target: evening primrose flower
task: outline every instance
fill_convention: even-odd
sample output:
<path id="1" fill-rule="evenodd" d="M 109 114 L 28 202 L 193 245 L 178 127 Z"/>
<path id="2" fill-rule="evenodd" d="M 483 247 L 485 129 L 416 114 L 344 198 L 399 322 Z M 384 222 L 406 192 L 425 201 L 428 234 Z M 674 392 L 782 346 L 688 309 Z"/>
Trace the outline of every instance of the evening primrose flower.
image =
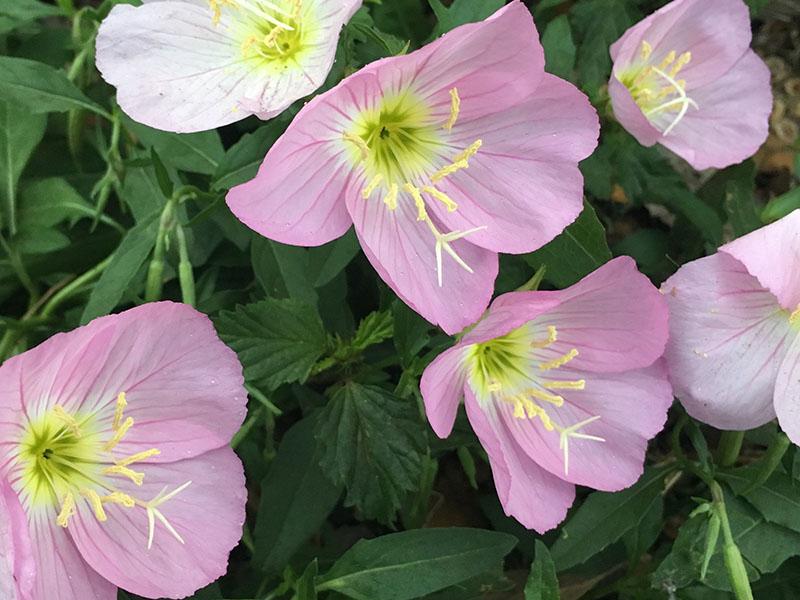
<path id="1" fill-rule="evenodd" d="M 633 260 L 624 256 L 612 261 L 564 291 L 514 292 L 496 298 L 487 315 L 453 347 L 436 358 L 423 373 L 421 388 L 428 419 L 435 433 L 443 438 L 451 434 L 461 397 L 465 398 L 466 412 L 471 425 L 488 454 L 498 494 L 506 513 L 527 527 L 544 533 L 562 521 L 574 499 L 576 484 L 613 492 L 632 485 L 642 473 L 647 441 L 662 429 L 673 396 L 661 359 L 667 336 L 667 308 L 664 300 L 648 280 L 636 270 Z"/>
<path id="2" fill-rule="evenodd" d="M 800 272 L 800 209 L 778 221 L 721 247 L 716 254 L 686 264 L 661 286 L 670 308 L 670 338 L 665 355 L 676 394 L 690 415 L 717 428 L 735 430 L 747 430 L 764 424 L 777 416 L 780 425 L 794 443 L 800 443 Z"/>
<path id="3" fill-rule="evenodd" d="M 583 181 L 577 164 L 596 147 L 599 126 L 597 116 L 585 96 L 570 84 L 544 72 L 544 56 L 531 15 L 519 1 L 515 0 L 484 22 L 461 26 L 416 52 L 375 62 L 309 103 L 269 151 L 255 179 L 230 191 L 227 204 L 240 220 L 260 234 L 288 245 L 317 246 L 342 236 L 353 224 L 365 253 L 383 279 L 413 309 L 448 332 L 458 331 L 478 318 L 489 304 L 498 267 L 497 252 L 524 253 L 538 249 L 556 236 L 581 213 Z"/>
<path id="4" fill-rule="evenodd" d="M 100 26 L 96 45 L 97 67 L 106 81 L 118 89 L 117 101 L 123 110 L 134 120 L 159 129 L 177 132 L 192 132 L 211 129 L 243 119 L 253 114 L 263 119 L 271 118 L 322 85 L 333 63 L 340 29 L 361 5 L 361 0 L 144 0 L 144 6 L 116 5 Z"/>
<path id="5" fill-rule="evenodd" d="M 711 167 L 721 168 L 740 162 L 754 154 L 767 137 L 772 101 L 769 69 L 749 47 L 752 35 L 748 8 L 742 0 L 674 0 L 628 30 L 610 49 L 614 65 L 609 90 L 615 115 L 621 124 L 643 145 L 650 146 L 659 143 L 673 151 L 699 170 Z"/>
<path id="6" fill-rule="evenodd" d="M 0 478 L 7 478 L 25 514 L 35 568 L 32 600 L 115 599 L 117 586 L 148 598 L 186 597 L 225 573 L 229 552 L 240 540 L 246 494 L 242 464 L 227 444 L 243 420 L 246 399 L 241 367 L 234 353 L 219 340 L 208 318 L 188 306 L 166 302 L 145 305 L 117 315 L 100 318 L 72 332 L 56 335 L 34 349 L 6 361 L 0 368 Z"/>

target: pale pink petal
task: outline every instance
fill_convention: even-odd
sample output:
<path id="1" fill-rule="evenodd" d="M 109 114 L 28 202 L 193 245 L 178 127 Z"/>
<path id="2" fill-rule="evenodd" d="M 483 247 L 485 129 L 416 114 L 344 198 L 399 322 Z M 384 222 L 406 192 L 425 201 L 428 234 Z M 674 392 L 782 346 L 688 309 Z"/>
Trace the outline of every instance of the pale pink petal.
<path id="1" fill-rule="evenodd" d="M 440 354 L 425 370 L 420 381 L 420 389 L 422 394 L 429 423 L 438 437 L 445 438 L 449 436 L 453 427 L 459 405 L 463 397 L 463 390 L 466 379 L 465 355 L 469 349 L 462 345 L 458 345 Z"/>
<path id="2" fill-rule="evenodd" d="M 608 89 L 612 104 L 614 115 L 623 127 L 643 146 L 650 147 L 662 140 L 663 136 L 660 130 L 654 127 L 634 100 L 630 91 L 613 75 L 610 80 Z"/>
<path id="3" fill-rule="evenodd" d="M 654 437 L 663 427 L 673 398 L 663 362 L 659 361 L 651 367 L 619 373 L 596 373 L 574 369 L 569 365 L 541 376 L 541 381 L 585 381 L 585 390 L 555 390 L 566 400 L 562 406 L 544 406 L 552 422 L 564 430 L 585 422 L 574 433 L 598 437 L 604 441 L 571 437 L 566 440 L 568 455 L 566 459 L 559 430 L 548 431 L 540 419 L 521 419 L 513 416 L 514 409 L 510 403 L 498 402 L 498 412 L 515 439 L 531 459 L 553 474 L 573 483 L 607 491 L 616 491 L 634 484 L 642 474 L 648 440 Z"/>
<path id="4" fill-rule="evenodd" d="M 29 514 L 29 529 L 33 543 L 34 557 L 36 564 L 36 580 L 32 600 L 117 600 L 117 587 L 93 570 L 84 560 L 70 537 L 68 530 L 60 527 L 56 524 L 57 509 L 42 509 Z"/>
<path id="5" fill-rule="evenodd" d="M 660 140 L 662 144 L 689 162 L 695 169 L 722 168 L 738 163 L 754 154 L 767 138 L 769 127 L 769 116 L 772 110 L 772 96 L 769 70 L 763 60 L 750 50 L 722 77 L 688 91 L 689 95 L 697 104 L 699 108 L 690 108 L 683 119 L 671 132 Z M 667 118 L 670 122 L 674 118 L 670 114 Z"/>
<path id="6" fill-rule="evenodd" d="M 681 77 L 689 82 L 690 87 L 718 78 L 729 70 L 741 57 L 750 45 L 751 35 L 749 11 L 743 0 L 674 0 L 627 30 L 620 40 L 611 46 L 611 56 L 615 63 L 614 74 L 617 75 L 632 62 L 637 60 L 643 41 L 647 41 L 653 49 L 652 60 L 656 65 L 672 50 L 679 55 L 687 51 L 692 52 L 692 60 L 681 72 Z"/>
<path id="7" fill-rule="evenodd" d="M 5 372 L 16 373 L 17 405 L 22 405 L 26 416 L 33 419 L 60 404 L 70 414 L 80 410 L 99 414 L 101 427 L 111 425 L 119 392 L 126 392 L 128 405 L 124 415 L 134 418 L 135 424 L 115 451 L 125 456 L 154 446 L 161 450 L 161 455 L 150 460 L 170 461 L 189 457 L 227 444 L 244 419 L 246 400 L 241 366 L 234 352 L 220 341 L 208 317 L 183 304 L 163 302 L 147 304 L 118 314 L 100 318 L 72 332 L 57 334 L 39 346 L 10 360 L 0 368 L 0 380 L 5 381 Z M 0 407 L 13 400 L 13 394 L 0 396 Z"/>
<path id="8" fill-rule="evenodd" d="M 756 427 L 774 418 L 773 397 L 778 369 L 791 341 L 788 314 L 781 309 L 773 295 L 764 289 L 743 265 L 725 253 L 716 254 L 687 264 L 661 286 L 670 308 L 670 337 L 665 355 L 676 394 L 690 415 L 717 428 L 742 430 Z"/>
<path id="9" fill-rule="evenodd" d="M 486 315 L 471 329 L 462 337 L 462 342 L 466 344 L 478 344 L 507 334 L 528 322 L 558 306 L 559 301 L 547 293 L 537 292 L 510 292 L 495 299 Z"/>
<path id="10" fill-rule="evenodd" d="M 468 237 L 451 242 L 451 248 L 474 272 L 468 272 L 443 250 L 442 255 L 442 286 L 438 282 L 437 260 L 435 252 L 436 240 L 427 223 L 417 220 L 417 212 L 410 199 L 401 198 L 396 209 L 391 211 L 378 197 L 364 200 L 360 192 L 361 181 L 347 196 L 347 205 L 355 224 L 356 232 L 369 260 L 395 293 L 425 318 L 450 334 L 456 333 L 479 318 L 489 303 L 498 269 L 498 258 L 496 254 L 471 244 Z M 440 232 L 449 232 L 441 224 L 436 223 Z"/>
<path id="11" fill-rule="evenodd" d="M 649 366 L 663 354 L 668 332 L 668 312 L 665 300 L 648 279 L 637 270 L 635 262 L 629 257 L 619 257 L 604 265 L 574 285 L 560 292 L 540 292 L 559 301 L 560 305 L 535 320 L 544 327 L 552 325 L 558 329 L 558 341 L 541 352 L 545 360 L 552 360 L 574 348 L 580 352 L 571 364 L 573 368 L 601 372 L 617 372 Z"/>
<path id="12" fill-rule="evenodd" d="M 779 368 L 775 390 L 774 404 L 780 426 L 794 444 L 800 444 L 800 331 L 796 328 L 794 334 L 794 339 Z"/>
<path id="13" fill-rule="evenodd" d="M 480 138 L 482 145 L 468 167 L 442 180 L 436 186 L 459 204 L 457 211 L 449 212 L 438 202 L 431 206 L 441 220 L 451 228 L 464 230 L 485 226 L 484 230 L 475 233 L 472 242 L 488 249 L 500 252 L 523 253 L 535 250 L 552 240 L 579 215 L 583 207 L 583 179 L 577 164 L 596 148 L 599 131 L 598 116 L 587 99 L 574 85 L 546 73 L 534 94 L 516 106 L 500 111 L 487 104 L 484 113 L 459 120 L 449 141 L 452 157 Z"/>
<path id="14" fill-rule="evenodd" d="M 97 520 L 87 503 L 80 503 L 77 515 L 71 519 L 68 531 L 86 562 L 105 578 L 126 590 L 150 598 L 184 598 L 217 579 L 227 571 L 228 555 L 240 540 L 245 516 L 246 488 L 241 462 L 230 448 L 221 448 L 191 459 L 174 463 L 146 466 L 144 484 L 139 488 L 129 482 L 120 484 L 121 491 L 148 502 L 164 490 L 168 494 L 191 480 L 191 485 L 157 508 L 185 542 L 181 544 L 156 517 L 152 548 L 148 550 L 148 518 L 143 507 L 127 508 L 117 505 L 106 505 L 108 519 L 104 524 Z"/>
<path id="15" fill-rule="evenodd" d="M 800 237 L 800 210 L 795 210 L 787 216 L 775 222 L 725 245 L 719 250 L 736 258 L 761 284 L 772 292 L 782 307 L 791 312 L 800 307 Z"/>
<path id="16" fill-rule="evenodd" d="M 555 527 L 562 522 L 575 499 L 575 489 L 573 485 L 547 472 L 525 454 L 518 446 L 500 418 L 491 407 L 485 408 L 480 405 L 468 387 L 465 404 L 470 423 L 489 457 L 497 492 L 506 514 L 516 519 L 527 528 L 543 533 Z"/>
<path id="17" fill-rule="evenodd" d="M 0 598 L 7 600 L 32 600 L 36 574 L 35 562 L 26 517 L 15 492 L 5 480 L 0 479 Z"/>

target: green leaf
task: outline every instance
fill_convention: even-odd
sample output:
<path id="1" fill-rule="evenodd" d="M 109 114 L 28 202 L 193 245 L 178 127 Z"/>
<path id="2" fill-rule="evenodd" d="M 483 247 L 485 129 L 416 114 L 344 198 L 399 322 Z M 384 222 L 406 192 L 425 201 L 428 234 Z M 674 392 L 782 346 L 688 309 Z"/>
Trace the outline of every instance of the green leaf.
<path id="1" fill-rule="evenodd" d="M 555 239 L 540 249 L 523 257 L 536 270 L 546 265 L 545 278 L 560 287 L 567 287 L 573 284 L 611 259 L 612 255 L 607 243 L 605 230 L 591 205 L 587 201 L 580 216 Z"/>
<path id="2" fill-rule="evenodd" d="M 0 0 L 0 35 L 6 34 L 18 28 L 45 17 L 62 15 L 62 11 L 56 7 L 44 3 L 37 0 Z"/>
<path id="3" fill-rule="evenodd" d="M 147 148 L 154 148 L 163 162 L 179 170 L 208 175 L 214 174 L 225 154 L 219 135 L 216 130 L 194 133 L 181 134 L 162 131 L 154 129 L 134 121 L 127 117 L 123 117 L 125 125 L 141 142 Z"/>
<path id="4" fill-rule="evenodd" d="M 34 230 L 41 227 L 51 227 L 67 221 L 73 223 L 82 218 L 94 218 L 96 212 L 94 207 L 90 204 L 63 178 L 47 178 L 30 183 L 21 190 L 19 213 L 19 226 L 21 230 Z"/>
<path id="5" fill-rule="evenodd" d="M 572 79 L 576 58 L 576 49 L 567 15 L 560 15 L 550 22 L 544 32 L 542 39 L 546 61 L 546 68 L 548 72 L 568 80 Z"/>
<path id="6" fill-rule="evenodd" d="M 131 284 L 155 245 L 158 227 L 157 220 L 160 212 L 155 212 L 147 219 L 139 223 L 127 232 L 114 253 L 111 261 L 94 287 L 81 317 L 81 323 L 85 324 L 97 317 L 105 315 L 114 309 L 129 289 Z"/>
<path id="7" fill-rule="evenodd" d="M 337 390 L 321 415 L 317 435 L 325 449 L 321 464 L 323 468 L 335 482 L 347 486 L 346 505 L 357 507 L 366 518 L 375 518 L 383 522 L 391 522 L 408 492 L 416 489 L 420 482 L 421 454 L 424 443 L 423 429 L 414 404 L 399 398 L 378 386 L 348 382 Z"/>
<path id="8" fill-rule="evenodd" d="M 404 302 L 397 300 L 393 305 L 394 334 L 393 338 L 395 346 L 404 366 L 408 366 L 412 360 L 425 346 L 430 339 L 428 334 L 432 327 L 428 322 L 407 306 Z"/>
<path id="9" fill-rule="evenodd" d="M 664 506 L 663 496 L 659 496 L 654 503 L 652 503 L 637 525 L 624 534 L 623 541 L 626 547 L 630 561 L 638 562 L 641 558 L 656 542 L 663 528 Z"/>
<path id="10" fill-rule="evenodd" d="M 800 533 L 800 483 L 790 476 L 777 470 L 765 483 L 746 493 L 744 497 L 769 521 L 786 527 Z M 750 487 L 758 472 L 758 467 L 748 467 L 720 475 L 720 477 L 730 484 L 735 493 L 740 495 Z"/>
<path id="11" fill-rule="evenodd" d="M 310 257 L 310 273 L 313 277 L 313 285 L 317 288 L 324 286 L 329 283 L 354 259 L 361 249 L 353 228 L 343 236 L 325 245 L 309 249 Z"/>
<path id="12" fill-rule="evenodd" d="M 235 310 L 223 311 L 215 321 L 221 338 L 236 351 L 243 365 L 247 380 L 267 389 L 274 389 L 283 383 L 302 382 L 308 377 L 315 363 L 327 351 L 327 336 L 319 316 L 313 307 L 296 300 L 267 299 L 257 303 L 239 306 Z"/>
<path id="13" fill-rule="evenodd" d="M 0 56 L 0 100 L 12 102 L 32 113 L 63 112 L 75 109 L 83 109 L 100 114 L 107 115 L 106 111 L 87 97 L 69 80 L 64 72 L 42 63 L 26 59 L 6 56 Z"/>
<path id="14" fill-rule="evenodd" d="M 455 585 L 491 568 L 503 559 L 516 544 L 516 538 L 507 534 L 477 529 L 455 528 L 421 529 L 392 534 L 369 540 L 360 540 L 336 562 L 330 571 L 318 580 L 317 589 L 335 591 L 354 600 L 410 600 Z"/>
<path id="15" fill-rule="evenodd" d="M 762 211 L 761 218 L 763 222 L 770 223 L 786 216 L 795 210 L 800 209 L 800 185 L 785 193 L 770 200 Z"/>
<path id="16" fill-rule="evenodd" d="M 482 21 L 490 16 L 505 4 L 505 0 L 455 0 L 449 7 L 445 7 L 440 0 L 428 0 L 431 7 L 438 21 L 433 36 L 437 37 L 463 24 Z"/>
<path id="17" fill-rule="evenodd" d="M 669 468 L 648 468 L 638 482 L 628 489 L 616 493 L 596 492 L 591 494 L 570 518 L 562 528 L 561 536 L 552 547 L 552 557 L 559 571 L 565 570 L 584 562 L 621 538 L 625 533 L 638 525 L 654 504 L 660 501 L 663 488 L 663 480 Z"/>
<path id="18" fill-rule="evenodd" d="M 297 423 L 284 435 L 275 458 L 266 477 L 261 484 L 261 500 L 254 532 L 255 548 L 254 560 L 267 575 L 279 574 L 300 546 L 304 543 L 318 530 L 341 496 L 342 488 L 332 484 L 320 466 L 320 446 L 315 437 L 316 419 L 306 418 Z"/>
<path id="19" fill-rule="evenodd" d="M 318 573 L 318 562 L 316 559 L 311 562 L 297 581 L 295 585 L 296 593 L 293 600 L 316 600 L 318 597 L 315 581 Z"/>
<path id="20" fill-rule="evenodd" d="M 35 114 L 28 110 L 6 102 L 0 102 L 0 200 L 4 219 L 12 233 L 16 230 L 17 186 L 21 175 L 33 152 L 43 138 L 47 123 L 47 115 Z"/>
<path id="21" fill-rule="evenodd" d="M 558 579 L 557 578 L 554 563 L 546 546 L 541 540 L 536 540 L 535 549 L 535 558 L 525 588 L 525 600 L 559 600 L 560 596 Z"/>
<path id="22" fill-rule="evenodd" d="M 213 175 L 214 189 L 228 189 L 253 179 L 267 152 L 285 129 L 287 124 L 281 116 L 250 133 L 243 135 L 234 145 L 230 147 L 221 159 Z"/>
<path id="23" fill-rule="evenodd" d="M 378 344 L 392 337 L 393 333 L 393 319 L 391 311 L 376 311 L 366 316 L 361 322 L 352 341 L 352 347 L 357 350 L 364 350 L 370 346 Z"/>

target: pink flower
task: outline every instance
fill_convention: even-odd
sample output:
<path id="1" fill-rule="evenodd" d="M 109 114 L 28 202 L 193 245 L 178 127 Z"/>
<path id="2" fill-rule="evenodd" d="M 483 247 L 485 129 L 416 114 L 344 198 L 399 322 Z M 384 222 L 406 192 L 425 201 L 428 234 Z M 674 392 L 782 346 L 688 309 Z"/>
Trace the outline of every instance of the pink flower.
<path id="1" fill-rule="evenodd" d="M 115 600 L 118 586 L 147 598 L 184 598 L 225 573 L 229 552 L 240 540 L 246 494 L 242 464 L 227 444 L 243 420 L 246 400 L 241 367 L 234 353 L 219 340 L 208 318 L 185 305 L 163 302 L 144 306 L 99 319 L 72 332 L 57 335 L 32 350 L 6 361 L 0 368 L 0 475 L 9 481 L 25 513 L 35 567 L 35 582 L 30 600 Z"/>
<path id="2" fill-rule="evenodd" d="M 158 129 L 177 132 L 208 130 L 240 120 L 254 114 L 263 120 L 277 115 L 298 99 L 310 94 L 323 84 L 333 63 L 340 30 L 361 5 L 361 0 L 144 0 L 144 6 L 116 5 L 100 26 L 96 45 L 97 67 L 106 81 L 118 88 L 117 100 L 122 109 L 135 120 Z"/>
<path id="3" fill-rule="evenodd" d="M 240 220 L 260 234 L 288 245 L 317 246 L 342 236 L 353 224 L 365 253 L 383 279 L 413 309 L 448 332 L 456 332 L 477 319 L 489 304 L 498 267 L 497 252 L 524 253 L 537 249 L 558 235 L 582 210 L 582 181 L 577 163 L 595 149 L 599 127 L 597 115 L 583 94 L 570 84 L 543 72 L 544 56 L 531 15 L 519 1 L 515 0 L 484 22 L 462 26 L 416 52 L 375 62 L 309 103 L 268 153 L 255 179 L 230 191 L 227 204 Z"/>
<path id="4" fill-rule="evenodd" d="M 610 49 L 614 65 L 609 90 L 615 115 L 621 124 L 644 146 L 662 144 L 683 158 L 698 170 L 714 167 L 721 168 L 740 162 L 754 154 L 767 137 L 772 101 L 769 70 L 764 63 L 749 47 L 752 36 L 748 8 L 742 0 L 674 0 L 628 30 Z"/>
<path id="5" fill-rule="evenodd" d="M 0 479 L 0 598 L 7 600 L 31 600 L 32 596 L 35 574 L 35 567 L 25 514 L 14 491 L 5 480 Z"/>
<path id="6" fill-rule="evenodd" d="M 665 356 L 676 393 L 690 415 L 717 428 L 743 430 L 759 426 L 777 417 L 781 426 L 793 442 L 800 443 L 800 278 L 800 209 L 795 211 L 783 219 L 723 246 L 716 254 L 686 264 L 662 286 L 671 314 L 670 338 Z"/>
<path id="7" fill-rule="evenodd" d="M 544 533 L 562 521 L 574 499 L 576 484 L 614 492 L 633 484 L 642 473 L 647 441 L 662 429 L 673 398 L 661 357 L 667 338 L 667 308 L 664 300 L 628 257 L 613 260 L 568 289 L 558 292 L 513 292 L 495 299 L 486 317 L 455 346 L 436 358 L 422 375 L 421 388 L 429 421 L 439 438 L 450 434 L 461 398 L 465 398 L 466 412 L 475 432 L 488 453 L 498 494 L 506 512 L 527 527 Z"/>

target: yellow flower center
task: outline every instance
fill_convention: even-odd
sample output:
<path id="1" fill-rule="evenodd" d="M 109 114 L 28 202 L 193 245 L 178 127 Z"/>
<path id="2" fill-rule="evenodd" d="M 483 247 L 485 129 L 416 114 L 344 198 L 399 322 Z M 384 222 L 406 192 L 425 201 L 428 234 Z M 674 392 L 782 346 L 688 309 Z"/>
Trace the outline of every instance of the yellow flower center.
<path id="1" fill-rule="evenodd" d="M 678 56 L 676 51 L 670 51 L 659 63 L 655 64 L 652 47 L 647 41 L 643 41 L 638 59 L 625 72 L 618 76 L 619 81 L 628 88 L 634 100 L 648 119 L 666 136 L 678 125 L 691 107 L 697 110 L 698 104 L 687 95 L 685 80 L 679 78 L 679 74 L 692 59 L 692 53 L 687 51 Z"/>
<path id="2" fill-rule="evenodd" d="M 531 323 L 522 326 L 503 336 L 472 346 L 467 357 L 469 368 L 469 382 L 480 403 L 484 405 L 495 401 L 512 404 L 514 418 L 538 421 L 545 430 L 559 434 L 559 447 L 563 451 L 565 474 L 569 472 L 569 445 L 572 438 L 604 442 L 603 438 L 582 433 L 581 429 L 598 420 L 601 416 L 593 416 L 581 422 L 566 426 L 560 423 L 558 411 L 567 401 L 558 391 L 583 391 L 587 384 L 585 379 L 560 379 L 557 371 L 579 356 L 578 350 L 573 348 L 562 354 L 554 354 L 551 348 L 558 340 L 558 332 L 555 326 L 548 325 L 541 336 L 534 335 L 536 326 Z"/>
<path id="3" fill-rule="evenodd" d="M 191 481 L 166 494 L 166 489 L 149 501 L 141 500 L 121 491 L 116 484 L 120 480 L 128 480 L 141 487 L 146 475 L 132 468 L 139 463 L 160 454 L 159 449 L 153 448 L 125 457 L 115 457 L 115 449 L 134 425 L 134 420 L 124 415 L 127 402 L 125 393 L 120 393 L 117 398 L 116 408 L 110 433 L 102 427 L 98 413 L 70 413 L 58 404 L 41 416 L 28 422 L 18 448 L 18 456 L 22 469 L 19 493 L 24 507 L 53 507 L 57 512 L 56 522 L 59 526 L 67 528 L 81 501 L 87 503 L 99 522 L 107 521 L 106 506 L 115 505 L 130 509 L 142 509 L 147 516 L 150 527 L 148 548 L 152 547 L 155 519 L 161 522 L 170 533 L 183 544 L 182 538 L 157 508 L 188 487 Z"/>
<path id="4" fill-rule="evenodd" d="M 442 286 L 442 252 L 446 253 L 460 266 L 468 272 L 474 272 L 452 248 L 451 243 L 487 227 L 483 226 L 464 231 L 441 232 L 431 219 L 427 209 L 431 202 L 441 203 L 449 213 L 458 210 L 458 203 L 436 185 L 460 171 L 469 168 L 469 160 L 479 152 L 483 142 L 479 139 L 443 163 L 442 158 L 461 111 L 461 101 L 457 88 L 449 91 L 450 113 L 445 122 L 437 121 L 431 114 L 430 107 L 411 90 L 385 95 L 375 108 L 362 111 L 342 134 L 353 164 L 363 166 L 368 183 L 361 194 L 367 202 L 376 192 L 380 193 L 388 210 L 396 211 L 399 201 L 412 201 L 417 211 L 417 220 L 426 223 L 434 238 L 439 287 Z"/>

